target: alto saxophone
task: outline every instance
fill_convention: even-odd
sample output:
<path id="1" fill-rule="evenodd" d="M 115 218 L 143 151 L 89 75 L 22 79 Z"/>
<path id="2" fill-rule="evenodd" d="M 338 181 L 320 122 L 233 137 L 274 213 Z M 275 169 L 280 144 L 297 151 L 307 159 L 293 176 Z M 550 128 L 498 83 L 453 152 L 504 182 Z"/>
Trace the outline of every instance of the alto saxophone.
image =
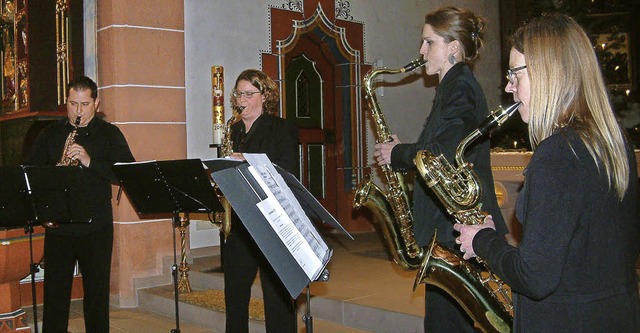
<path id="1" fill-rule="evenodd" d="M 75 143 L 77 136 L 77 130 L 80 124 L 81 116 L 77 116 L 73 125 L 74 129 L 69 134 L 66 139 L 61 158 L 60 159 L 56 166 L 77 166 L 79 163 L 78 159 L 67 157 L 70 147 Z"/>
<path id="2" fill-rule="evenodd" d="M 353 207 L 357 209 L 363 206 L 367 207 L 373 214 L 374 223 L 380 226 L 381 230 L 394 261 L 405 270 L 412 270 L 418 268 L 424 256 L 424 249 L 417 245 L 414 237 L 411 195 L 402 173 L 393 171 L 390 165 L 381 165 L 388 189 L 384 191 L 372 181 L 369 175 L 358 186 L 355 192 Z M 380 108 L 373 86 L 373 79 L 377 76 L 383 74 L 396 74 L 410 72 L 424 65 L 426 61 L 418 59 L 411 62 L 402 68 L 393 70 L 384 68 L 372 69 L 365 76 L 363 80 L 372 117 L 374 121 L 376 142 L 383 143 L 392 141 L 391 133 L 386 123 L 386 119 Z"/>
<path id="3" fill-rule="evenodd" d="M 215 188 L 215 192 L 221 203 L 224 209 L 224 212 L 217 212 L 215 215 L 215 222 L 220 224 L 220 227 L 225 239 L 225 241 L 231 231 L 232 208 L 229 202 L 216 185 Z M 240 106 L 236 108 L 238 112 L 233 112 L 232 116 L 228 120 L 225 126 L 225 129 L 221 143 L 220 150 L 220 157 L 229 157 L 233 152 L 233 143 L 231 139 L 232 133 L 231 126 L 240 120 L 240 114 L 244 108 Z"/>
<path id="4" fill-rule="evenodd" d="M 480 260 L 480 270 L 436 242 L 436 232 L 434 232 L 423 262 L 419 269 L 414 285 L 414 290 L 421 283 L 432 284 L 444 290 L 454 298 L 476 322 L 483 331 L 510 332 L 513 319 L 513 308 L 510 291 L 506 285 Z M 456 150 L 455 158 L 457 167 L 453 167 L 442 155 L 436 156 L 425 150 L 418 151 L 414 161 L 419 173 L 457 222 L 469 225 L 483 223 L 487 214 L 481 211 L 479 203 L 481 196 L 481 184 L 470 163 L 464 162 L 464 153 L 468 145 L 494 128 L 502 125 L 517 109 L 520 101 L 505 109 L 499 107 L 474 131 L 461 141 Z"/>

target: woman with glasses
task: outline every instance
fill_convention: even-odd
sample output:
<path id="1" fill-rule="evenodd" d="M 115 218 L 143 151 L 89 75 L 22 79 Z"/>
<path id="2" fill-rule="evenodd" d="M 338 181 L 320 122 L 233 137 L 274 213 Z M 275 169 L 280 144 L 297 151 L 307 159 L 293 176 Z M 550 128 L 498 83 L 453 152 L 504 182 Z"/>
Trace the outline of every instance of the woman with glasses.
<path id="1" fill-rule="evenodd" d="M 616 120 L 590 40 L 580 26 L 567 15 L 553 14 L 533 19 L 513 34 L 506 91 L 522 102 L 519 111 L 524 122 L 528 124 L 530 141 L 535 151 L 525 172 L 525 182 L 516 202 L 516 216 L 523 225 L 523 236 L 519 247 L 510 246 L 493 228 L 491 219 L 478 226 L 454 226 L 461 233 L 458 239 L 467 259 L 478 254 L 512 288 L 514 303 L 514 332 L 640 332 L 640 303 L 635 265 L 640 251 L 640 221 L 636 159 Z"/>
<path id="2" fill-rule="evenodd" d="M 223 262 L 226 314 L 226 332 L 240 333 L 249 331 L 249 305 L 252 285 L 259 269 L 264 302 L 266 332 L 296 332 L 296 314 L 294 302 L 283 284 L 235 213 L 231 223 L 231 231 L 223 245 Z M 239 113 L 240 120 L 231 126 L 231 137 L 233 144 L 233 153 L 230 157 L 235 159 L 244 160 L 243 153 L 265 153 L 272 162 L 293 174 L 298 173 L 298 129 L 289 122 L 277 116 L 279 104 L 279 93 L 275 82 L 264 73 L 254 69 L 249 69 L 242 72 L 237 78 L 231 97 L 231 107 Z"/>
<path id="3" fill-rule="evenodd" d="M 395 171 L 415 170 L 414 159 L 419 150 L 429 150 L 437 156 L 441 154 L 449 161 L 453 161 L 457 145 L 485 119 L 489 114 L 485 96 L 479 84 L 474 77 L 469 65 L 477 58 L 479 49 L 482 45 L 481 31 L 484 26 L 484 20 L 465 9 L 449 7 L 439 9 L 426 15 L 422 35 L 422 44 L 420 52 L 426 61 L 426 74 L 438 76 L 439 83 L 431 110 L 416 143 L 401 143 L 396 135 L 392 136 L 394 140 L 388 143 L 376 144 L 374 156 L 380 165 L 390 164 Z M 458 253 L 453 227 L 454 220 L 419 176 L 414 179 L 413 200 L 414 235 L 419 246 L 426 246 L 437 228 L 437 238 L 442 245 Z M 471 319 L 457 302 L 444 291 L 432 285 L 426 285 L 424 332 L 475 332 L 474 325 Z M 508 229 L 503 219 L 496 199 L 490 163 L 490 146 L 488 139 L 476 143 L 467 151 L 466 160 L 472 163 L 482 185 L 482 209 L 493 215 L 500 234 L 508 234 Z"/>

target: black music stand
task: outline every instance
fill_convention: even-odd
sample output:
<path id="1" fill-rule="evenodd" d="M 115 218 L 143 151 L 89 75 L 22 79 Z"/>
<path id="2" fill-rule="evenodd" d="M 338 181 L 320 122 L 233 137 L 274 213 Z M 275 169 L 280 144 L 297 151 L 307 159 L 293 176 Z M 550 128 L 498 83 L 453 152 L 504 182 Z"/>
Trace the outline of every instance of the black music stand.
<path id="1" fill-rule="evenodd" d="M 259 184 L 248 170 L 248 163 L 225 159 L 216 159 L 203 162 L 207 167 L 213 171 L 212 177 L 227 198 L 256 243 L 261 250 L 289 293 L 294 300 L 306 287 L 307 309 L 303 317 L 307 333 L 313 332 L 312 318 L 310 311 L 310 283 L 315 281 L 326 282 L 329 278 L 329 273 L 326 267 L 332 255 L 332 249 L 328 252 L 326 257 L 320 258 L 323 264 L 315 279 L 311 279 L 304 271 L 286 246 L 282 242 L 279 237 L 256 205 L 261 201 L 265 199 L 266 195 Z M 278 166 L 273 165 L 300 204 L 309 219 L 329 224 L 351 238 L 352 237 L 340 224 L 294 176 Z"/>
<path id="2" fill-rule="evenodd" d="M 174 229 L 173 236 L 174 263 L 172 267 L 172 274 L 174 286 L 174 292 L 176 327 L 170 331 L 176 333 L 180 333 L 179 322 L 178 267 L 177 262 L 175 228 L 180 226 L 179 213 L 198 212 L 205 212 L 209 213 L 223 209 L 214 192 L 213 187 L 200 159 L 188 159 L 186 160 L 156 161 L 125 163 L 118 163 L 114 165 L 113 170 L 127 193 L 138 214 L 172 214 L 172 221 Z"/>
<path id="3" fill-rule="evenodd" d="M 30 257 L 30 271 L 35 332 L 38 333 L 37 320 L 37 303 L 35 281 L 35 274 L 40 270 L 33 257 L 33 231 L 35 226 L 45 222 L 66 223 L 91 223 L 91 217 L 86 202 L 87 194 L 82 185 L 82 169 L 78 167 L 59 167 L 49 166 L 43 167 L 22 166 L 18 167 L 0 167 L 0 228 L 24 228 L 29 237 Z"/>

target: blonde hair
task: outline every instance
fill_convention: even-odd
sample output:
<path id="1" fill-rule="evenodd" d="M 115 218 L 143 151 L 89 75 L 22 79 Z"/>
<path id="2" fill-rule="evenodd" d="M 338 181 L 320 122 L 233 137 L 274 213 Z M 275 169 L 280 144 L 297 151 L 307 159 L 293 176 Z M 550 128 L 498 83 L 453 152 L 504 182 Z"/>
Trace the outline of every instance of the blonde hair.
<path id="1" fill-rule="evenodd" d="M 531 84 L 530 110 L 528 127 L 531 144 L 534 149 L 541 141 L 550 136 L 558 129 L 569 126 L 577 130 L 599 169 L 604 169 L 609 181 L 609 187 L 613 186 L 621 199 L 629 184 L 629 164 L 623 134 L 615 118 L 596 56 L 589 39 L 583 29 L 570 17 L 560 14 L 551 14 L 535 18 L 520 28 L 512 37 L 513 47 L 524 55 Z"/>
<path id="2" fill-rule="evenodd" d="M 255 69 L 246 69 L 237 77 L 234 88 L 232 90 L 230 101 L 233 109 L 237 108 L 237 99 L 232 95 L 238 91 L 236 90 L 238 83 L 243 80 L 249 82 L 257 89 L 258 89 L 265 99 L 262 105 L 264 113 L 277 114 L 279 105 L 280 97 L 278 87 L 275 82 L 262 71 Z"/>
<path id="3" fill-rule="evenodd" d="M 479 51 L 483 44 L 481 32 L 485 25 L 485 20 L 481 17 L 476 16 L 473 12 L 462 8 L 452 7 L 444 7 L 425 15 L 425 24 L 429 24 L 433 29 L 435 33 L 443 38 L 445 42 L 449 43 L 455 40 L 459 41 L 461 45 L 462 58 L 465 62 L 470 63 L 477 58 Z"/>

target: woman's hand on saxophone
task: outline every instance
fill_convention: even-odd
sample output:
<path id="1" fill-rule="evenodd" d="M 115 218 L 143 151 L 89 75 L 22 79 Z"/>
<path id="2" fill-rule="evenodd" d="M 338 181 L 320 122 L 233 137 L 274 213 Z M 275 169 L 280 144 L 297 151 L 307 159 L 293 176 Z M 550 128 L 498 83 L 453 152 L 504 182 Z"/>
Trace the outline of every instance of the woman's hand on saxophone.
<path id="1" fill-rule="evenodd" d="M 375 144 L 374 149 L 374 157 L 379 165 L 385 165 L 391 163 L 391 153 L 393 149 L 396 145 L 401 143 L 399 139 L 396 134 L 391 135 L 392 141 L 390 141 L 385 143 L 381 143 Z"/>
<path id="2" fill-rule="evenodd" d="M 80 164 L 85 167 L 89 167 L 91 160 L 91 158 L 84 148 L 84 147 L 76 143 L 75 143 L 70 146 L 70 148 L 67 152 L 67 158 L 71 158 L 70 159 L 79 161 Z"/>
<path id="3" fill-rule="evenodd" d="M 495 224 L 493 220 L 491 215 L 487 215 L 483 224 L 468 225 L 457 223 L 453 226 L 456 231 L 460 232 L 460 236 L 458 236 L 455 240 L 457 244 L 460 244 L 460 251 L 464 253 L 463 259 L 467 260 L 477 256 L 473 248 L 473 240 L 475 236 L 479 231 L 483 229 L 490 228 L 495 230 Z"/>

